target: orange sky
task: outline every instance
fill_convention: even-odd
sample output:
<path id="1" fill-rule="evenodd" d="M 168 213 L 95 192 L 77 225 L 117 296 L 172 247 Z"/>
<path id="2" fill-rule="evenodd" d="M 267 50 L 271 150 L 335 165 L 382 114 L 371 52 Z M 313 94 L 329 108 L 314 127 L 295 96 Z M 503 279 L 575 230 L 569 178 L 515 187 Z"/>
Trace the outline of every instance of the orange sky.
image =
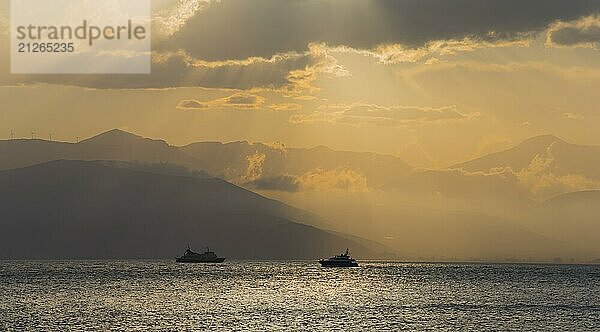
<path id="1" fill-rule="evenodd" d="M 0 7 L 1 61 L 0 84 L 0 137 L 8 137 L 13 130 L 18 137 L 28 137 L 33 130 L 38 136 L 70 141 L 116 127 L 181 144 L 199 140 L 283 142 L 292 146 L 326 145 L 336 149 L 379 152 L 399 155 L 415 166 L 440 167 L 502 149 L 534 135 L 550 133 L 580 144 L 599 144 L 598 118 L 600 75 L 599 43 L 600 19 L 595 5 L 576 0 L 570 4 L 553 1 L 543 4 L 488 2 L 478 10 L 431 0 L 424 3 L 425 11 L 414 6 L 414 1 L 401 2 L 391 9 L 385 1 L 350 1 L 343 4 L 338 0 L 297 2 L 257 1 L 155 1 L 153 74 L 149 76 L 16 76 L 8 73 L 7 0 Z M 503 18 L 489 13 L 493 10 L 506 12 Z M 517 11 L 531 14 L 525 20 Z M 230 18 L 225 25 L 223 14 Z"/>

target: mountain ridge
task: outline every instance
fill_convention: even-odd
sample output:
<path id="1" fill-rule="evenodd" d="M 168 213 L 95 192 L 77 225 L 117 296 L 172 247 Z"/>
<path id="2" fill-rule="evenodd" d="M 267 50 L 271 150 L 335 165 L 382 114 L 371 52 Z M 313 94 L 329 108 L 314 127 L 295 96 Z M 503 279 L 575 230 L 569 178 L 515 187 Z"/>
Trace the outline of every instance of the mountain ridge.
<path id="1" fill-rule="evenodd" d="M 322 146 L 307 148 L 295 148 L 243 141 L 225 143 L 219 142 L 196 142 L 181 146 L 170 145 L 164 140 L 151 139 L 119 129 L 112 129 L 76 143 L 21 139 L 0 141 L 0 154 L 11 156 L 0 161 L 0 170 L 32 165 L 58 159 L 85 160 L 114 160 L 121 161 L 166 162 L 178 164 L 194 170 L 204 170 L 210 174 L 240 184 L 262 177 L 286 175 L 300 176 L 317 169 L 331 170 L 340 169 L 350 169 L 365 176 L 375 187 L 380 185 L 386 178 L 409 172 L 413 168 L 396 156 L 367 152 L 338 151 Z M 258 162 L 255 174 L 248 174 L 250 164 L 249 158 L 259 157 L 254 162 Z"/>
<path id="2" fill-rule="evenodd" d="M 543 135 L 528 139 L 513 147 L 502 151 L 486 155 L 466 162 L 453 165 L 450 169 L 462 169 L 469 172 L 488 172 L 495 169 L 510 168 L 515 172 L 526 171 L 548 174 L 555 176 L 566 176 L 579 175 L 586 178 L 600 180 L 600 168 L 596 167 L 600 160 L 600 145 L 581 145 L 569 143 L 553 135 Z"/>
<path id="3" fill-rule="evenodd" d="M 510 148 L 489 154 L 450 166 L 449 168 L 453 169 L 457 168 L 469 171 L 475 171 L 488 170 L 495 167 L 511 167 L 515 170 L 526 168 L 534 157 L 553 144 L 570 144 L 556 136 L 551 134 L 546 134 L 532 137 L 524 140 L 520 143 Z M 507 158 L 518 158 L 519 160 L 515 162 L 506 162 L 503 164 L 498 160 Z"/>

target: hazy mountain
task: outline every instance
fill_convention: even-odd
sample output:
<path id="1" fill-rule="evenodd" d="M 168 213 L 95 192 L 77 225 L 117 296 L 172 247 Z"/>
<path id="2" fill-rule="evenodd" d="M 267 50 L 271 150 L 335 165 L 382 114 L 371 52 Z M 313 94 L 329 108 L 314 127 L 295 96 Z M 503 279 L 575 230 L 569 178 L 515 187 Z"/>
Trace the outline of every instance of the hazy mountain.
<path id="1" fill-rule="evenodd" d="M 536 201 L 557 194 L 600 186 L 600 168 L 596 167 L 600 162 L 600 146 L 585 146 L 570 144 L 552 135 L 545 135 L 531 138 L 510 149 L 495 153 L 441 170 L 416 170 L 398 179 L 389 182 L 383 189 L 396 191 L 403 196 L 406 202 L 436 208 L 465 210 L 511 218 L 518 218 L 537 206 Z"/>
<path id="2" fill-rule="evenodd" d="M 562 209 L 583 210 L 591 208 L 596 209 L 600 209 L 600 205 L 596 204 L 600 201 L 600 190 L 589 190 L 587 191 L 583 191 L 568 193 L 556 196 L 542 203 L 542 208 Z M 598 216 L 599 221 L 600 220 L 600 216 Z"/>
<path id="3" fill-rule="evenodd" d="M 115 129 L 77 143 L 68 143 L 25 139 L 0 141 L 0 154 L 4 156 L 0 162 L 0 170 L 33 165 L 43 162 L 62 159 L 75 160 L 103 160 L 134 161 L 150 163 L 168 163 L 184 166 L 192 170 L 203 171 L 237 184 L 250 184 L 258 189 L 265 187 L 274 190 L 294 191 L 298 189 L 302 176 L 312 176 L 311 172 L 352 172 L 352 176 L 362 179 L 370 186 L 377 187 L 408 172 L 412 168 L 400 159 L 390 155 L 337 151 L 324 147 L 306 148 L 287 148 L 282 146 L 243 142 L 224 143 L 206 142 L 195 143 L 182 147 L 171 146 L 162 140 L 153 140 L 123 131 Z"/>
<path id="4" fill-rule="evenodd" d="M 170 146 L 165 141 L 148 139 L 119 130 L 112 130 L 78 143 L 69 143 L 39 140 L 33 140 L 25 139 L 0 141 L 0 153 L 3 157 L 0 161 L 0 169 L 8 169 L 33 165 L 43 162 L 62 159 L 79 160 L 102 160 L 137 161 L 151 163 L 171 163 L 187 167 L 194 170 L 204 170 L 202 162 L 179 151 L 177 147 Z"/>
<path id="5" fill-rule="evenodd" d="M 478 171 L 485 171 L 499 167 L 510 167 L 515 170 L 519 170 L 528 167 L 532 160 L 538 155 L 546 152 L 549 147 L 554 144 L 568 144 L 554 135 L 543 135 L 531 138 L 524 141 L 518 145 L 510 149 L 486 155 L 479 158 L 452 166 L 451 168 L 461 168 L 471 172 Z"/>
<path id="6" fill-rule="evenodd" d="M 356 234 L 384 244 L 396 250 L 400 256 L 406 259 L 425 260 L 455 259 L 466 260 L 476 259 L 493 260 L 517 259 L 522 260 L 551 260 L 555 257 L 566 259 L 574 258 L 585 260 L 592 258 L 589 252 L 569 243 L 541 235 L 529 228 L 513 220 L 470 211 L 455 211 L 451 205 L 446 205 L 446 209 L 442 209 L 442 204 L 436 209 L 433 205 L 417 206 L 405 203 L 404 198 L 389 192 L 370 192 L 368 193 L 314 193 L 302 195 L 296 194 L 291 202 L 296 206 L 316 212 L 329 220 L 337 222 L 337 229 L 346 233 Z"/>
<path id="7" fill-rule="evenodd" d="M 440 258 L 445 259 L 510 260 L 549 260 L 556 257 L 583 259 L 591 258 L 588 253 L 574 246 L 534 232 L 511 220 L 467 211 L 456 211 L 420 209 L 405 207 L 395 211 L 391 209 L 384 218 L 384 227 L 389 235 L 389 240 L 383 243 L 394 248 L 410 248 L 421 255 L 420 259 Z"/>
<path id="8" fill-rule="evenodd" d="M 523 219 L 523 223 L 541 233 L 565 241 L 578 244 L 580 246 L 592 249 L 600 256 L 600 211 L 600 190 L 591 190 L 568 193 L 557 196 L 544 202 L 536 209 L 531 213 L 524 215 Z"/>
<path id="9" fill-rule="evenodd" d="M 287 148 L 283 146 L 273 146 L 259 143 L 237 142 L 223 144 L 216 142 L 201 142 L 188 145 L 181 148 L 182 151 L 204 162 L 208 172 L 232 181 L 241 183 L 258 179 L 273 179 L 284 175 L 298 177 L 315 170 L 351 170 L 364 177 L 369 186 L 378 187 L 390 180 L 407 173 L 412 167 L 397 157 L 373 153 L 365 153 L 341 151 L 335 151 L 326 147 L 304 148 Z M 275 182 L 271 181 L 272 189 L 277 189 Z M 282 182 L 283 190 L 290 190 Z"/>
<path id="10" fill-rule="evenodd" d="M 438 166 L 438 162 L 429 154 L 425 150 L 421 145 L 417 143 L 413 143 L 406 146 L 400 151 L 398 155 L 403 160 L 407 162 L 411 165 L 418 168 L 433 168 Z"/>
<path id="11" fill-rule="evenodd" d="M 5 258 L 66 258 L 155 257 L 170 258 L 181 253 L 189 243 L 196 247 L 209 245 L 225 256 L 240 258 L 314 258 L 335 253 L 347 247 L 352 248 L 357 257 L 375 257 L 374 251 L 357 242 L 346 237 L 321 230 L 292 219 L 302 214 L 290 207 L 238 187 L 219 179 L 162 174 L 138 170 L 104 162 L 54 161 L 48 163 L 0 172 L 0 257 Z"/>
<path id="12" fill-rule="evenodd" d="M 589 178 L 600 179 L 600 168 L 596 166 L 600 163 L 600 146 L 588 146 L 572 144 L 568 143 L 557 137 L 552 135 L 545 135 L 531 138 L 512 148 L 507 150 L 491 154 L 463 163 L 455 165 L 451 168 L 461 168 L 468 171 L 487 171 L 491 169 L 502 167 L 509 167 L 516 171 L 528 168 L 536 158 L 543 162 L 547 171 L 557 175 L 576 174 Z"/>
<path id="13" fill-rule="evenodd" d="M 552 135 L 545 135 L 529 139 L 510 149 L 492 154 L 443 170 L 416 170 L 394 181 L 391 181 L 383 188 L 396 191 L 403 196 L 404 201 L 419 205 L 443 209 L 447 208 L 472 211 L 515 219 L 519 219 L 537 206 L 537 201 L 559 194 L 586 189 L 600 188 L 600 150 L 600 146 L 586 146 L 570 144 Z"/>
<path id="14" fill-rule="evenodd" d="M 136 223 L 142 222 L 141 230 L 149 229 L 143 241 L 136 242 L 130 256 L 161 256 L 172 250 L 179 251 L 188 241 L 202 245 L 216 238 L 226 254 L 238 257 L 310 257 L 332 251 L 348 239 L 366 255 L 388 250 L 363 238 L 383 243 L 397 250 L 403 257 L 420 258 L 431 257 L 549 259 L 556 256 L 589 257 L 579 247 L 595 250 L 595 206 L 587 208 L 556 208 L 552 200 L 539 207 L 534 192 L 548 183 L 555 186 L 547 193 L 572 191 L 576 187 L 598 175 L 597 165 L 598 147 L 572 145 L 552 136 L 534 137 L 513 148 L 455 166 L 463 169 L 414 170 L 397 157 L 377 154 L 336 151 L 323 147 L 306 149 L 246 142 L 223 143 L 207 142 L 178 147 L 118 130 L 113 130 L 76 144 L 29 140 L 0 141 L 0 169 L 22 167 L 58 159 L 111 160 L 100 162 L 56 162 L 2 173 L 3 211 L 17 211 L 15 216 L 26 217 L 23 226 L 46 215 L 53 231 L 38 232 L 40 223 L 33 224 L 31 231 L 54 236 L 71 244 L 60 234 L 75 234 L 72 238 L 84 238 L 99 249 L 82 255 L 104 257 L 123 255 L 127 241 L 112 233 L 122 229 L 128 237 L 135 232 Z M 271 200 L 212 177 L 220 177 L 305 210 Z M 147 243 L 164 235 L 171 239 L 154 253 Z M 255 243 L 244 238 L 248 234 L 256 234 L 251 239 L 287 239 L 293 249 L 284 249 L 284 243 L 268 240 Z M 19 202 L 28 202 L 28 192 L 34 193 L 31 209 Z M 49 256 L 69 253 L 70 248 L 53 250 Z M 108 245 L 100 239 L 115 236 L 115 245 Z M 90 229 L 102 236 L 97 239 L 84 232 Z M 26 253 L 28 249 L 13 242 L 14 247 Z M 50 247 L 48 238 L 35 238 Z M 65 222 L 68 232 L 57 231 Z M 11 235 L 7 240 L 24 238 Z M 314 227 L 342 233 L 325 232 Z"/>
<path id="15" fill-rule="evenodd" d="M 428 170 L 412 172 L 398 180 L 390 182 L 384 189 L 394 193 L 405 202 L 430 208 L 472 211 L 512 218 L 524 210 L 534 207 L 537 203 L 531 199 L 531 194 L 524 186 L 519 183 L 519 179 L 512 172 L 502 172 L 493 174 L 469 173 L 458 170 Z"/>

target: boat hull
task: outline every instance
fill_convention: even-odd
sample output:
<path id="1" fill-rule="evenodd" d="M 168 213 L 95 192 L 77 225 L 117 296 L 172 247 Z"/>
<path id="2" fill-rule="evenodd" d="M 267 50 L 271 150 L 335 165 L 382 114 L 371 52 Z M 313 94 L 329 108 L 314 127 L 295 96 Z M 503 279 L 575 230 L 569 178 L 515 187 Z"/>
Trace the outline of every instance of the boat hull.
<path id="1" fill-rule="evenodd" d="M 225 258 L 219 258 L 212 260 L 207 260 L 186 258 L 180 257 L 181 258 L 176 258 L 176 262 L 179 263 L 223 263 L 225 260 Z"/>
<path id="2" fill-rule="evenodd" d="M 359 266 L 357 262 L 334 262 L 326 260 L 320 260 L 319 263 L 320 263 L 322 267 L 357 267 Z"/>

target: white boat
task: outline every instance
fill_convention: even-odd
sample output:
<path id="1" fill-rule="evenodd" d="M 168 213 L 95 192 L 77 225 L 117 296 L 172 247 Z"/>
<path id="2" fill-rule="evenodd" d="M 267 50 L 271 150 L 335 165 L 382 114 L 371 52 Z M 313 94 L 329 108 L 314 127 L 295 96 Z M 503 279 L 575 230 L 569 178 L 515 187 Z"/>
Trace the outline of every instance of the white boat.
<path id="1" fill-rule="evenodd" d="M 356 260 L 351 257 L 348 249 L 346 249 L 345 253 L 331 257 L 327 259 L 318 260 L 322 267 L 357 267 L 359 266 Z"/>

